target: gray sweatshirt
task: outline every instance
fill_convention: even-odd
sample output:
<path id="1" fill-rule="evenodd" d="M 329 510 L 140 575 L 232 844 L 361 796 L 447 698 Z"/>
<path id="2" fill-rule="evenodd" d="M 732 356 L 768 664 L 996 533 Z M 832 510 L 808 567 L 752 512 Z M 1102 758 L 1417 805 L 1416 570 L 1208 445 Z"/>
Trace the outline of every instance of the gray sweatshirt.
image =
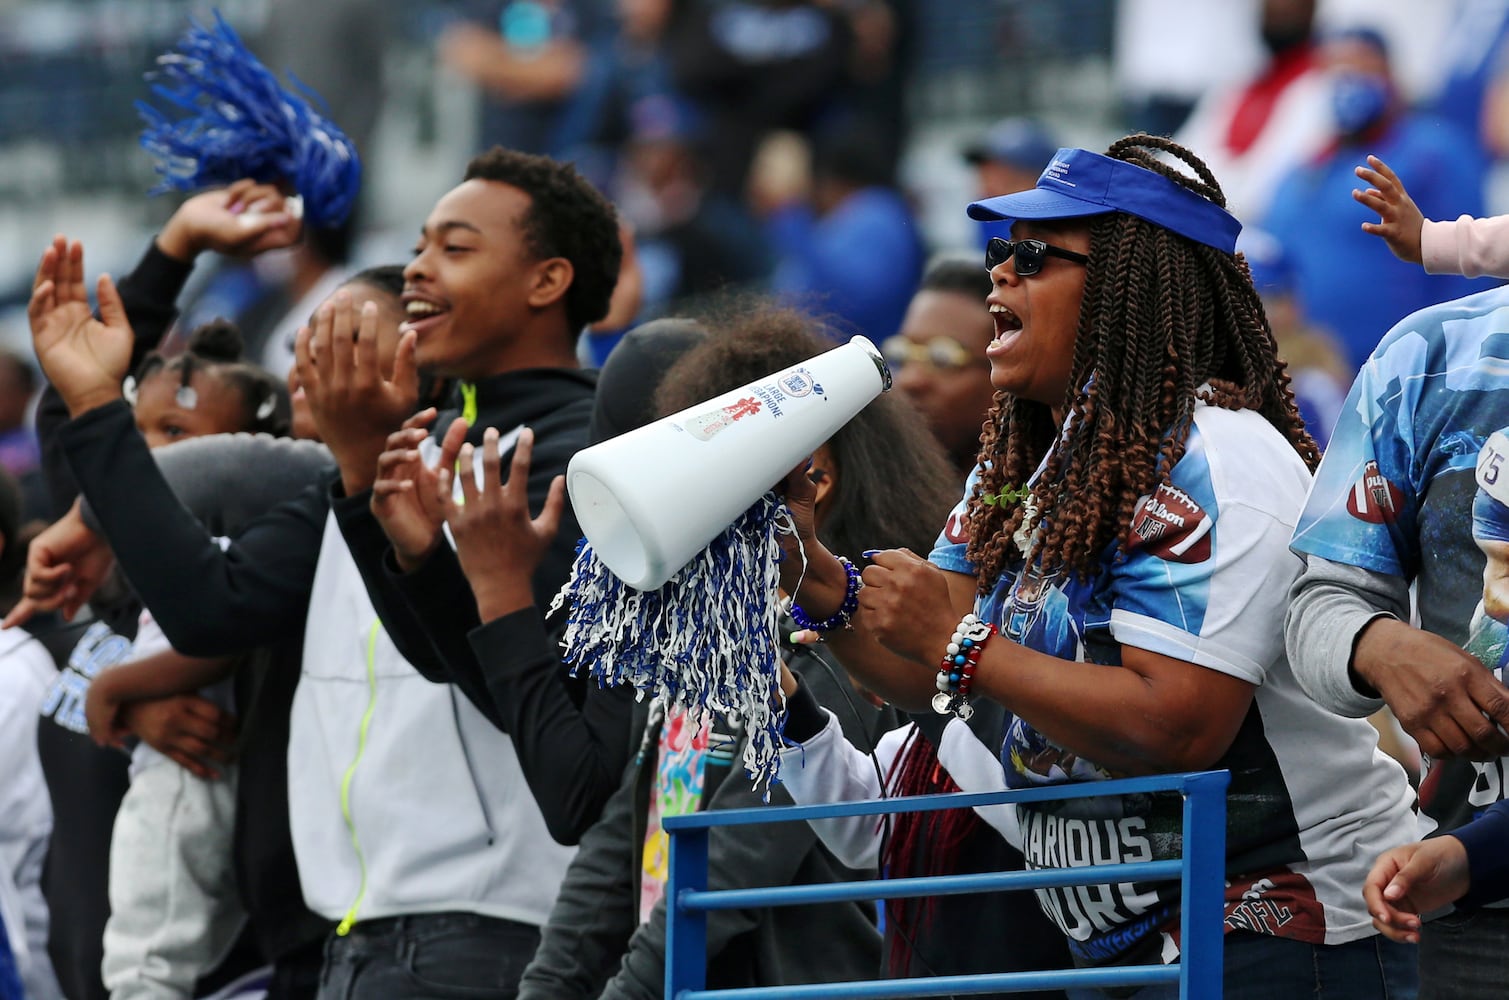
<path id="1" fill-rule="evenodd" d="M 1367 717 L 1385 706 L 1383 700 L 1374 693 L 1362 691 L 1349 666 L 1357 637 L 1367 624 L 1380 616 L 1410 621 L 1409 583 L 1403 578 L 1308 555 L 1305 570 L 1293 584 L 1285 624 L 1285 636 L 1289 662 L 1300 685 L 1313 700 L 1334 713 L 1353 718 Z"/>

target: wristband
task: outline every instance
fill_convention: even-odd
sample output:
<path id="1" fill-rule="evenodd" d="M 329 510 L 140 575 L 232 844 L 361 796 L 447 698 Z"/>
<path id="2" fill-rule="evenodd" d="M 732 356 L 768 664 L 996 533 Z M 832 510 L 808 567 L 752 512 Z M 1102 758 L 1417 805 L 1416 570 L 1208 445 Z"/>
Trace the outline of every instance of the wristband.
<path id="1" fill-rule="evenodd" d="M 851 618 L 857 609 L 859 591 L 863 586 L 859 571 L 852 562 L 843 556 L 837 558 L 846 572 L 846 585 L 844 598 L 839 608 L 833 615 L 821 620 L 813 620 L 794 600 L 790 601 L 788 609 L 791 618 L 800 629 L 809 630 L 821 633 L 830 631 L 836 628 L 852 629 Z"/>
<path id="2" fill-rule="evenodd" d="M 985 645 L 996 632 L 995 626 L 984 622 L 972 613 L 964 616 L 950 638 L 936 678 L 937 694 L 933 697 L 932 706 L 938 714 L 953 714 L 966 722 L 974 713 L 968 701 L 975 671 Z"/>

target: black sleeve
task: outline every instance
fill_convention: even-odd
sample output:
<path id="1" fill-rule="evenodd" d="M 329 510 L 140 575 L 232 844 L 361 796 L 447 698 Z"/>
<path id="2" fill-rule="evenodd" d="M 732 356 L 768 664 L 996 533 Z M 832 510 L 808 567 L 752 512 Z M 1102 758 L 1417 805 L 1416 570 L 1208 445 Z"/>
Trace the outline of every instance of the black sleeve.
<path id="1" fill-rule="evenodd" d="M 628 763 L 634 692 L 630 687 L 602 688 L 594 682 L 571 677 L 537 609 L 527 608 L 493 621 L 472 631 L 470 638 L 503 730 L 511 735 L 522 769 L 552 837 L 561 844 L 574 844 L 598 818 Z"/>
<path id="2" fill-rule="evenodd" d="M 134 270 L 119 282 L 118 289 L 135 337 L 129 371 L 134 371 L 146 354 L 157 347 L 178 315 L 176 301 L 193 268 L 193 264 L 180 261 L 163 253 L 153 241 Z M 70 417 L 62 396 L 49 384 L 44 389 L 37 406 L 35 422 L 41 449 L 43 474 L 55 519 L 66 513 L 80 492 L 57 436 Z"/>
<path id="3" fill-rule="evenodd" d="M 302 629 L 328 511 L 325 485 L 316 485 L 253 521 L 238 538 L 223 549 L 173 494 L 135 426 L 132 411 L 124 401 L 116 401 L 81 415 L 64 426 L 58 437 L 79 484 L 93 507 L 121 568 L 176 650 L 186 655 L 208 657 L 240 652 Z"/>
<path id="4" fill-rule="evenodd" d="M 798 681 L 796 691 L 785 701 L 786 719 L 782 732 L 783 739 L 790 744 L 799 745 L 807 742 L 816 736 L 826 727 L 828 718 L 808 686 Z"/>
<path id="5" fill-rule="evenodd" d="M 615 973 L 638 921 L 632 874 L 642 847 L 633 843 L 635 800 L 634 768 L 629 769 L 603 810 L 601 819 L 586 832 L 565 876 L 547 922 L 541 929 L 541 942 L 520 983 L 518 1000 L 597 1000 L 606 982 Z"/>

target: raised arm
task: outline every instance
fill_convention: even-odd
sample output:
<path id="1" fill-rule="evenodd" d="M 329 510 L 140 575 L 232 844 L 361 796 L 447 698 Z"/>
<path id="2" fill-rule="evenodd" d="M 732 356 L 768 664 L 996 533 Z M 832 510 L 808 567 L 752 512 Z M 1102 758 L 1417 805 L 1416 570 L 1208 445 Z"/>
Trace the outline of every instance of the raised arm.
<path id="1" fill-rule="evenodd" d="M 226 189 L 202 193 L 186 200 L 159 233 L 130 274 L 119 282 L 119 294 L 123 310 L 134 335 L 127 373 L 160 343 L 178 316 L 176 301 L 193 269 L 196 258 L 207 250 L 229 255 L 249 255 L 292 244 L 300 237 L 300 222 L 286 211 L 283 196 L 272 186 L 242 181 Z M 66 511 L 79 492 L 57 440 L 57 434 L 70 415 L 68 406 L 54 386 L 48 384 L 39 400 L 36 421 L 43 459 L 43 469 L 55 518 Z M 69 262 L 73 245 L 59 235 L 44 254 L 34 285 L 42 281 L 51 256 L 54 269 Z M 77 265 L 82 276 L 82 248 Z"/>

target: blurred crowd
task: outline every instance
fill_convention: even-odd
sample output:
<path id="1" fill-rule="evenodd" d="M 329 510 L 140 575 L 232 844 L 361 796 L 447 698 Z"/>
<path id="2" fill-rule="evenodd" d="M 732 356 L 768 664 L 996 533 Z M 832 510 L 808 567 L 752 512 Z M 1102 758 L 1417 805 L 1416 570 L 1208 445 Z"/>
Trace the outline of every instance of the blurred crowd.
<path id="1" fill-rule="evenodd" d="M 1020 416 L 989 355 L 1025 320 L 993 295 L 1071 263 L 1100 266 L 1087 228 L 1052 246 L 1067 211 L 1024 235 L 990 200 L 1051 187 L 1076 170 L 1073 155 L 1124 132 L 1173 140 L 1114 161 L 1153 178 L 1189 150 L 1202 165 L 1177 193 L 1240 221 L 1240 272 L 1257 292 L 1301 427 L 1279 427 L 1310 466 L 1373 401 L 1364 392 L 1408 351 L 1386 335 L 1409 316 L 1497 288 L 1508 273 L 1496 211 L 1509 154 L 1509 0 L 1361 4 L 1337 0 L 1084 0 L 1070 5 L 994 2 L 989 17 L 919 0 L 471 0 L 404 11 L 369 0 L 265 0 L 247 37 L 260 58 L 318 93 L 375 178 L 339 228 L 305 226 L 286 190 L 249 181 L 168 204 L 143 257 L 95 287 L 80 245 L 60 235 L 14 300 L 26 306 L 0 360 L 0 641 L 0 1000 L 388 996 L 653 997 L 664 977 L 664 815 L 760 804 L 734 760 L 745 734 L 565 676 L 543 608 L 565 579 L 577 536 L 552 479 L 572 452 L 863 335 L 885 355 L 902 398 L 838 434 L 811 458 L 815 536 L 852 571 L 863 549 L 962 548 L 993 453 L 1016 433 L 1041 475 L 1056 439 Z M 946 901 L 883 909 L 833 904 L 720 925 L 709 942 L 710 978 L 730 987 L 894 975 L 1061 968 L 1150 956 L 1146 940 L 1107 956 L 1063 935 L 1026 898 L 969 911 Z M 1021 867 L 1023 844 L 963 822 L 897 829 L 898 845 L 806 829 L 786 841 L 715 846 L 714 867 L 787 883 Z M 798 645 L 782 685 L 809 740 L 821 729 L 886 760 L 870 793 L 917 794 L 971 787 L 935 732 L 839 681 L 840 656 Z M 1413 787 L 1439 802 L 1443 824 L 1476 819 L 1506 791 L 1429 786 L 1431 757 L 1498 757 L 1495 735 L 1460 748 L 1375 682 L 1329 702 L 1303 673 L 1290 614 L 1291 695 L 1317 713 L 1368 717 L 1393 763 L 1365 779 L 1412 833 L 1366 841 L 1366 861 L 1414 840 Z M 385 170 L 397 134 L 383 119 L 410 99 L 391 53 L 400 34 L 423 38 L 435 85 L 469 94 L 463 183 Z M 1029 68 L 964 122 L 931 123 L 940 22 L 984 33 L 959 44 Z M 1369 524 L 1413 538 L 1412 556 L 1367 573 L 1442 573 L 1425 497 L 1408 511 L 1380 452 L 1348 502 L 1388 507 Z M 1504 647 L 1482 637 L 1509 614 L 1476 584 L 1455 643 L 1496 668 Z M 1117 96 L 1089 121 L 1042 89 L 1095 75 Z M 1360 876 L 1341 891 L 1384 936 L 1406 941 L 1419 924 L 1362 901 Z M 1500 566 L 1483 473 L 1466 547 Z M 1489 437 L 1474 425 L 1434 456 L 1464 475 Z M 1302 793 L 1284 754 L 1249 765 Z M 1363 419 L 1422 450 L 1395 413 Z M 1099 315 L 1076 297 L 1071 329 L 1088 338 Z M 1392 589 L 1370 617 L 1412 621 Z M 839 570 L 833 629 L 854 613 Z M 1322 913 L 1309 945 L 1343 945 Z M 1082 398 L 1057 434 L 1097 414 Z M 1015 928 L 997 951 L 978 925 Z M 1284 606 L 1267 625 L 1282 659 Z M 993 529 L 1028 534 L 1035 511 Z M 1438 323 L 1485 322 L 1469 305 Z M 940 182 L 953 218 L 933 224 Z M 471 488 L 473 457 L 494 486 Z"/>

